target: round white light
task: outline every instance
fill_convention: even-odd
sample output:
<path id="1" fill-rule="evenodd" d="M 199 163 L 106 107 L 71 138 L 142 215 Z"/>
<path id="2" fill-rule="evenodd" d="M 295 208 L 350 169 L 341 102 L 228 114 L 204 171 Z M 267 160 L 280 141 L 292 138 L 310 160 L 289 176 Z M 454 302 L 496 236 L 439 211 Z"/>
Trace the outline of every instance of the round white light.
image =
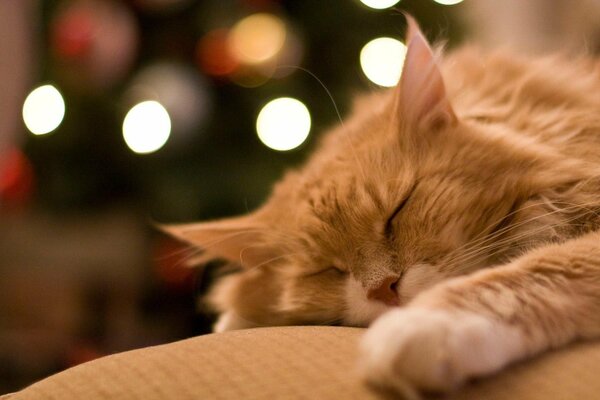
<path id="1" fill-rule="evenodd" d="M 400 78 L 406 53 L 406 46 L 401 42 L 393 38 L 381 37 L 373 40 L 367 43 L 362 49 L 360 53 L 360 62 L 362 70 L 369 80 L 381 86 L 388 87 L 396 86 Z"/>
<path id="2" fill-rule="evenodd" d="M 302 144 L 308 136 L 311 125 L 311 119 L 310 114 L 306 106 L 298 100 L 287 97 L 283 97 L 271 101 L 264 106 L 259 113 L 257 118 L 256 127 L 259 138 L 263 144 L 272 149 L 280 151 L 285 151 L 293 149 Z"/>
<path id="3" fill-rule="evenodd" d="M 371 8 L 376 9 L 383 9 L 391 7 L 398 3 L 401 0 L 360 0 L 362 3 Z"/>
<path id="4" fill-rule="evenodd" d="M 33 90 L 26 98 L 23 107 L 22 114 L 24 122 L 29 131 L 35 135 L 41 135 L 49 133 L 56 129 L 63 120 L 65 112 L 65 104 L 62 96 L 58 90 L 52 85 L 44 85 Z"/>
<path id="5" fill-rule="evenodd" d="M 461 3 L 464 0 L 433 0 L 437 3 L 443 5 L 453 5 Z"/>
<path id="6" fill-rule="evenodd" d="M 143 154 L 151 153 L 161 148 L 167 141 L 170 135 L 171 129 L 171 121 L 168 112 L 161 104 L 156 101 L 144 101 L 131 108 L 125 117 L 123 124 L 123 136 L 126 143 L 129 148 L 136 153 Z"/>

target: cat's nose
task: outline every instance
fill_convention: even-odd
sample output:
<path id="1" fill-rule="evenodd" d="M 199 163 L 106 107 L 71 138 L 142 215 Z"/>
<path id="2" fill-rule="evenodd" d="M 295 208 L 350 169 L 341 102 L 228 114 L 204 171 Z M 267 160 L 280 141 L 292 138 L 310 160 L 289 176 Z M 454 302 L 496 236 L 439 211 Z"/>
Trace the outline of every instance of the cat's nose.
<path id="1" fill-rule="evenodd" d="M 388 305 L 394 306 L 399 304 L 398 295 L 396 291 L 399 278 L 398 276 L 389 276 L 382 280 L 376 287 L 368 289 L 367 294 L 367 299 L 373 300 L 380 301 Z"/>

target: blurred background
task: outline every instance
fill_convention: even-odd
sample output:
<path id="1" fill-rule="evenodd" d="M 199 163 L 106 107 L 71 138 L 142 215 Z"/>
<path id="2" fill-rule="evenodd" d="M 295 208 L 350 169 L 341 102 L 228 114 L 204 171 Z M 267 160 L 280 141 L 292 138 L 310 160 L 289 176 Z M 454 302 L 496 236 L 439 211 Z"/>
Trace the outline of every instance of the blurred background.
<path id="1" fill-rule="evenodd" d="M 187 248 L 153 229 L 154 222 L 183 222 L 209 219 L 246 212 L 261 203 L 282 171 L 301 162 L 324 131 L 339 120 L 332 98 L 344 116 L 355 94 L 395 85 L 398 80 L 405 50 L 402 41 L 405 23 L 398 10 L 406 10 L 417 18 L 430 39 L 447 39 L 450 49 L 467 38 L 485 47 L 511 46 L 523 52 L 598 50 L 600 35 L 600 0 L 401 0 L 1 0 L 0 5 L 0 393 L 13 391 L 55 372 L 109 353 L 171 341 L 210 332 L 211 316 L 198 307 L 198 300 L 213 278 L 214 268 L 191 269 L 186 266 Z"/>

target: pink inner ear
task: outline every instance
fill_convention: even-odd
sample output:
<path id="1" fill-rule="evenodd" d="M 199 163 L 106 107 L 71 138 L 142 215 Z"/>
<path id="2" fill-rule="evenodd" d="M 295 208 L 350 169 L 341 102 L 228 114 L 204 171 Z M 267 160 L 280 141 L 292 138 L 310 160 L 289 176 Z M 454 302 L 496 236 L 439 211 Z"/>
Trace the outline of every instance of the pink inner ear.
<path id="1" fill-rule="evenodd" d="M 398 87 L 400 99 L 401 115 L 404 119 L 414 123 L 433 122 L 437 123 L 440 119 L 449 120 L 455 120 L 454 112 L 446 96 L 446 92 L 442 76 L 434 57 L 433 53 L 426 39 L 413 18 L 407 15 L 408 27 L 407 39 L 408 47 L 402 74 Z"/>

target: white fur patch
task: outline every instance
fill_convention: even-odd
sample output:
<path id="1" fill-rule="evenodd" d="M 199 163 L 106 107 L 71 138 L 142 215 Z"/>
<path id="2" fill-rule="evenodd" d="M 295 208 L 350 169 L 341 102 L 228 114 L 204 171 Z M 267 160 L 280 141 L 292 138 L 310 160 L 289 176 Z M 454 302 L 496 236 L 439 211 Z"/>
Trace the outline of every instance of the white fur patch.
<path id="1" fill-rule="evenodd" d="M 213 332 L 218 333 L 233 330 L 246 329 L 251 328 L 259 326 L 239 316 L 235 312 L 231 311 L 226 312 L 221 314 L 213 326 Z"/>
<path id="2" fill-rule="evenodd" d="M 398 287 L 400 298 L 403 303 L 415 297 L 419 293 L 433 286 L 437 283 L 446 278 L 438 270 L 438 268 L 428 264 L 415 264 L 406 269 L 400 282 Z"/>
<path id="3" fill-rule="evenodd" d="M 443 391 L 451 390 L 471 377 L 486 375 L 498 370 L 510 362 L 523 356 L 524 346 L 522 335 L 514 328 L 494 322 L 485 317 L 469 313 L 450 313 L 444 311 L 410 307 L 403 309 L 395 309 L 386 313 L 374 323 L 363 338 L 361 344 L 360 373 L 368 381 L 377 385 L 392 388 L 410 398 L 416 396 L 416 389 Z"/>
<path id="4" fill-rule="evenodd" d="M 346 284 L 346 301 L 347 307 L 346 314 L 344 317 L 344 323 L 353 326 L 367 326 L 378 317 L 391 308 L 383 303 L 378 301 L 374 301 L 367 299 L 365 291 L 361 284 L 357 280 L 352 277 L 348 277 Z"/>

